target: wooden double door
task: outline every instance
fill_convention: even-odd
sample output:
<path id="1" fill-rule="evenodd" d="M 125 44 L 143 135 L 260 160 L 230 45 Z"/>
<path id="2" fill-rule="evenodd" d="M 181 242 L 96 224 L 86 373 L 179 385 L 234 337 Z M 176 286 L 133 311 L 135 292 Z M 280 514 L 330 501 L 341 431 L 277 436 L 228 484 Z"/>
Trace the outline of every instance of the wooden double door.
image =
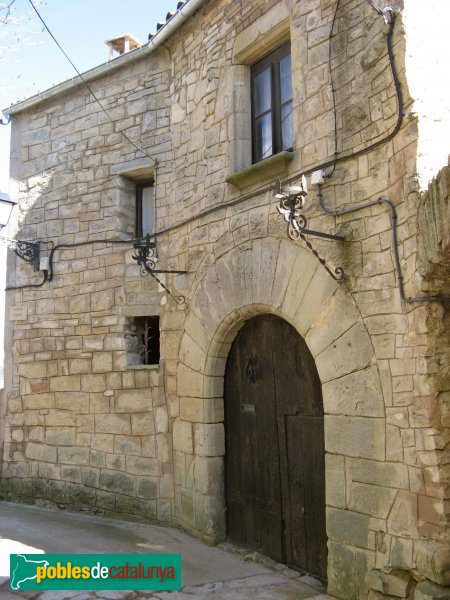
<path id="1" fill-rule="evenodd" d="M 239 332 L 231 348 L 227 363 L 225 382 L 225 413 L 226 445 L 225 476 L 228 538 L 235 544 L 256 550 L 276 560 L 326 579 L 327 547 L 325 520 L 324 435 L 321 386 L 314 360 L 303 339 L 287 322 L 270 314 L 250 319 Z"/>

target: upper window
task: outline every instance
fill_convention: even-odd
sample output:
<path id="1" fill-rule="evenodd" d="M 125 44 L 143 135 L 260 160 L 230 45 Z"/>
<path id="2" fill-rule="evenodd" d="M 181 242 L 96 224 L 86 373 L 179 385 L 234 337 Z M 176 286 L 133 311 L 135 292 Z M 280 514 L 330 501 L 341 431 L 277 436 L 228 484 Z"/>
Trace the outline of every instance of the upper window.
<path id="1" fill-rule="evenodd" d="M 144 237 L 148 234 L 153 235 L 155 232 L 155 207 L 154 188 L 153 181 L 138 185 L 136 189 L 136 233 L 137 237 Z"/>
<path id="2" fill-rule="evenodd" d="M 253 149 L 253 162 L 257 162 L 279 152 L 292 149 L 294 140 L 293 129 L 292 86 L 290 44 L 288 43 L 252 66 L 252 127 Z"/>

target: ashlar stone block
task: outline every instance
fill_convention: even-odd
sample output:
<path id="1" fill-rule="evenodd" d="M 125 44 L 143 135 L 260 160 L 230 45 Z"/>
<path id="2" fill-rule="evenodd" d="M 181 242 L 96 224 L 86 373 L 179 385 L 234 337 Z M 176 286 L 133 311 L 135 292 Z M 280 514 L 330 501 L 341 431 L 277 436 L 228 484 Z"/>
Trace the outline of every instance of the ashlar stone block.
<path id="1" fill-rule="evenodd" d="M 70 428 L 66 427 L 46 427 L 46 443 L 50 445 L 65 446 L 70 446 L 75 444 L 75 428 L 73 427 Z"/>
<path id="2" fill-rule="evenodd" d="M 384 417 L 384 404 L 383 397 L 378 370 L 376 366 L 367 368 L 326 383 L 322 387 L 324 409 L 325 413 L 343 415 L 348 415 L 374 417 Z"/>
<path id="3" fill-rule="evenodd" d="M 187 454 L 193 454 L 193 436 L 192 425 L 190 422 L 176 419 L 173 424 L 173 442 L 174 450 Z"/>
<path id="4" fill-rule="evenodd" d="M 329 415 L 325 415 L 325 447 L 328 452 L 345 456 L 378 460 L 384 460 L 385 456 L 385 428 L 384 419 L 360 417 L 353 417 Z"/>
<path id="5" fill-rule="evenodd" d="M 81 379 L 80 375 L 67 375 L 65 376 L 52 377 L 50 380 L 50 391 L 81 391 Z"/>
<path id="6" fill-rule="evenodd" d="M 104 374 L 86 374 L 81 376 L 81 389 L 86 392 L 103 392 L 106 388 L 106 380 Z"/>
<path id="7" fill-rule="evenodd" d="M 108 352 L 94 352 L 92 358 L 92 371 L 95 373 L 107 373 L 113 371 L 113 358 L 112 353 Z"/>
<path id="8" fill-rule="evenodd" d="M 95 415 L 95 423 L 96 433 L 131 434 L 131 424 L 129 415 L 113 414 L 99 414 Z"/>
<path id="9" fill-rule="evenodd" d="M 408 537 L 416 537 L 418 529 L 417 516 L 417 495 L 405 490 L 397 491 L 397 494 L 392 509 L 388 518 L 388 532 L 396 535 Z"/>
<path id="10" fill-rule="evenodd" d="M 418 584 L 415 589 L 413 600 L 450 600 L 450 587 L 438 585 L 429 581 L 423 581 Z"/>
<path id="11" fill-rule="evenodd" d="M 408 597 L 412 587 L 413 581 L 409 574 L 404 572 L 398 571 L 386 570 L 372 570 L 367 577 L 367 584 L 370 589 L 381 592 L 385 595 L 392 596 L 396 598 L 404 598 Z"/>
<path id="12" fill-rule="evenodd" d="M 65 464 L 84 465 L 89 465 L 89 448 L 85 447 L 58 447 L 58 462 Z"/>
<path id="13" fill-rule="evenodd" d="M 29 442 L 26 447 L 25 452 L 25 456 L 29 459 L 36 460 L 49 463 L 57 463 L 57 451 L 56 447 L 38 443 Z"/>
<path id="14" fill-rule="evenodd" d="M 430 541 L 420 541 L 417 546 L 417 555 L 416 559 L 419 572 L 428 579 L 437 584 L 445 586 L 450 586 L 450 546 Z"/>
<path id="15" fill-rule="evenodd" d="M 224 462 L 222 457 L 196 457 L 194 461 L 194 481 L 195 489 L 203 494 L 219 494 L 223 493 L 224 487 Z"/>
<path id="16" fill-rule="evenodd" d="M 198 456 L 222 456 L 225 454 L 225 450 L 224 427 L 222 423 L 216 424 L 205 424 L 195 423 L 193 426 L 194 431 L 195 449 L 195 454 Z"/>
<path id="17" fill-rule="evenodd" d="M 99 484 L 100 488 L 110 491 L 118 492 L 124 494 L 133 494 L 135 487 L 135 477 L 126 474 L 113 471 L 104 471 L 100 476 Z"/>
<path id="18" fill-rule="evenodd" d="M 364 483 L 353 482 L 351 486 L 351 490 L 349 502 L 349 508 L 355 511 L 364 513 L 382 519 L 386 519 L 389 513 L 397 491 L 388 488 Z"/>
<path id="19" fill-rule="evenodd" d="M 321 380 L 325 382 L 332 380 L 357 370 L 365 368 L 369 363 L 373 355 L 373 348 L 370 339 L 365 328 L 361 323 L 357 323 L 316 357 L 316 364 Z"/>
<path id="20" fill-rule="evenodd" d="M 354 549 L 348 547 L 344 544 L 334 542 L 330 540 L 328 544 L 329 545 L 328 558 L 328 592 L 333 595 L 339 598 L 343 598 L 350 600 L 356 600 L 355 558 Z"/>
<path id="21" fill-rule="evenodd" d="M 147 412 L 152 409 L 152 398 L 150 390 L 148 389 L 131 389 L 117 390 L 115 394 L 115 410 L 120 413 Z"/>
<path id="22" fill-rule="evenodd" d="M 161 463 L 156 459 L 147 457 L 133 456 L 126 456 L 126 468 L 127 472 L 133 474 L 138 475 L 153 476 L 157 476 L 161 475 Z"/>

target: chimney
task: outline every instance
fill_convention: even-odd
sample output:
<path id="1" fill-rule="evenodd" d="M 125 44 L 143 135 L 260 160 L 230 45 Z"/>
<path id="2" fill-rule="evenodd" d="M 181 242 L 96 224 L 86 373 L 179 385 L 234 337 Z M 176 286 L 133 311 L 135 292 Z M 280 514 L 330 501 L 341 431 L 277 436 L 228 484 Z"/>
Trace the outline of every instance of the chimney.
<path id="1" fill-rule="evenodd" d="M 121 55 L 126 53 L 137 48 L 142 45 L 140 41 L 130 34 L 126 34 L 104 41 L 110 47 L 109 59 L 114 58 L 114 53 Z"/>

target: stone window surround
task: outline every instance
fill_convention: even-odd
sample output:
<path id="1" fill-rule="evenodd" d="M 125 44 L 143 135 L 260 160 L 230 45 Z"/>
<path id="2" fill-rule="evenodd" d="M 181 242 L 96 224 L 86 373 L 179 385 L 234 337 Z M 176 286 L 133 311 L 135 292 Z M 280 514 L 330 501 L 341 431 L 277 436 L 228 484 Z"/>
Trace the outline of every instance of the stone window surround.
<path id="1" fill-rule="evenodd" d="M 119 163 L 111 167 L 111 174 L 113 177 L 113 181 L 120 193 L 125 194 L 127 199 L 125 203 L 128 207 L 134 211 L 134 216 L 131 221 L 127 216 L 129 229 L 126 234 L 134 236 L 137 234 L 136 227 L 137 191 L 138 187 L 153 181 L 154 191 L 155 217 L 155 232 L 156 228 L 157 211 L 156 206 L 156 168 L 154 159 L 150 157 L 143 157 L 145 158 L 136 159 Z"/>
<path id="2" fill-rule="evenodd" d="M 233 121 L 233 142 L 230 146 L 231 151 L 230 162 L 230 173 L 226 180 L 240 189 L 286 174 L 289 164 L 293 157 L 293 152 L 281 152 L 252 165 L 252 144 L 251 121 L 249 117 L 251 113 L 251 65 L 290 40 L 290 10 L 286 2 L 271 9 L 256 21 L 237 35 L 233 47 L 233 111 L 231 117 Z"/>

